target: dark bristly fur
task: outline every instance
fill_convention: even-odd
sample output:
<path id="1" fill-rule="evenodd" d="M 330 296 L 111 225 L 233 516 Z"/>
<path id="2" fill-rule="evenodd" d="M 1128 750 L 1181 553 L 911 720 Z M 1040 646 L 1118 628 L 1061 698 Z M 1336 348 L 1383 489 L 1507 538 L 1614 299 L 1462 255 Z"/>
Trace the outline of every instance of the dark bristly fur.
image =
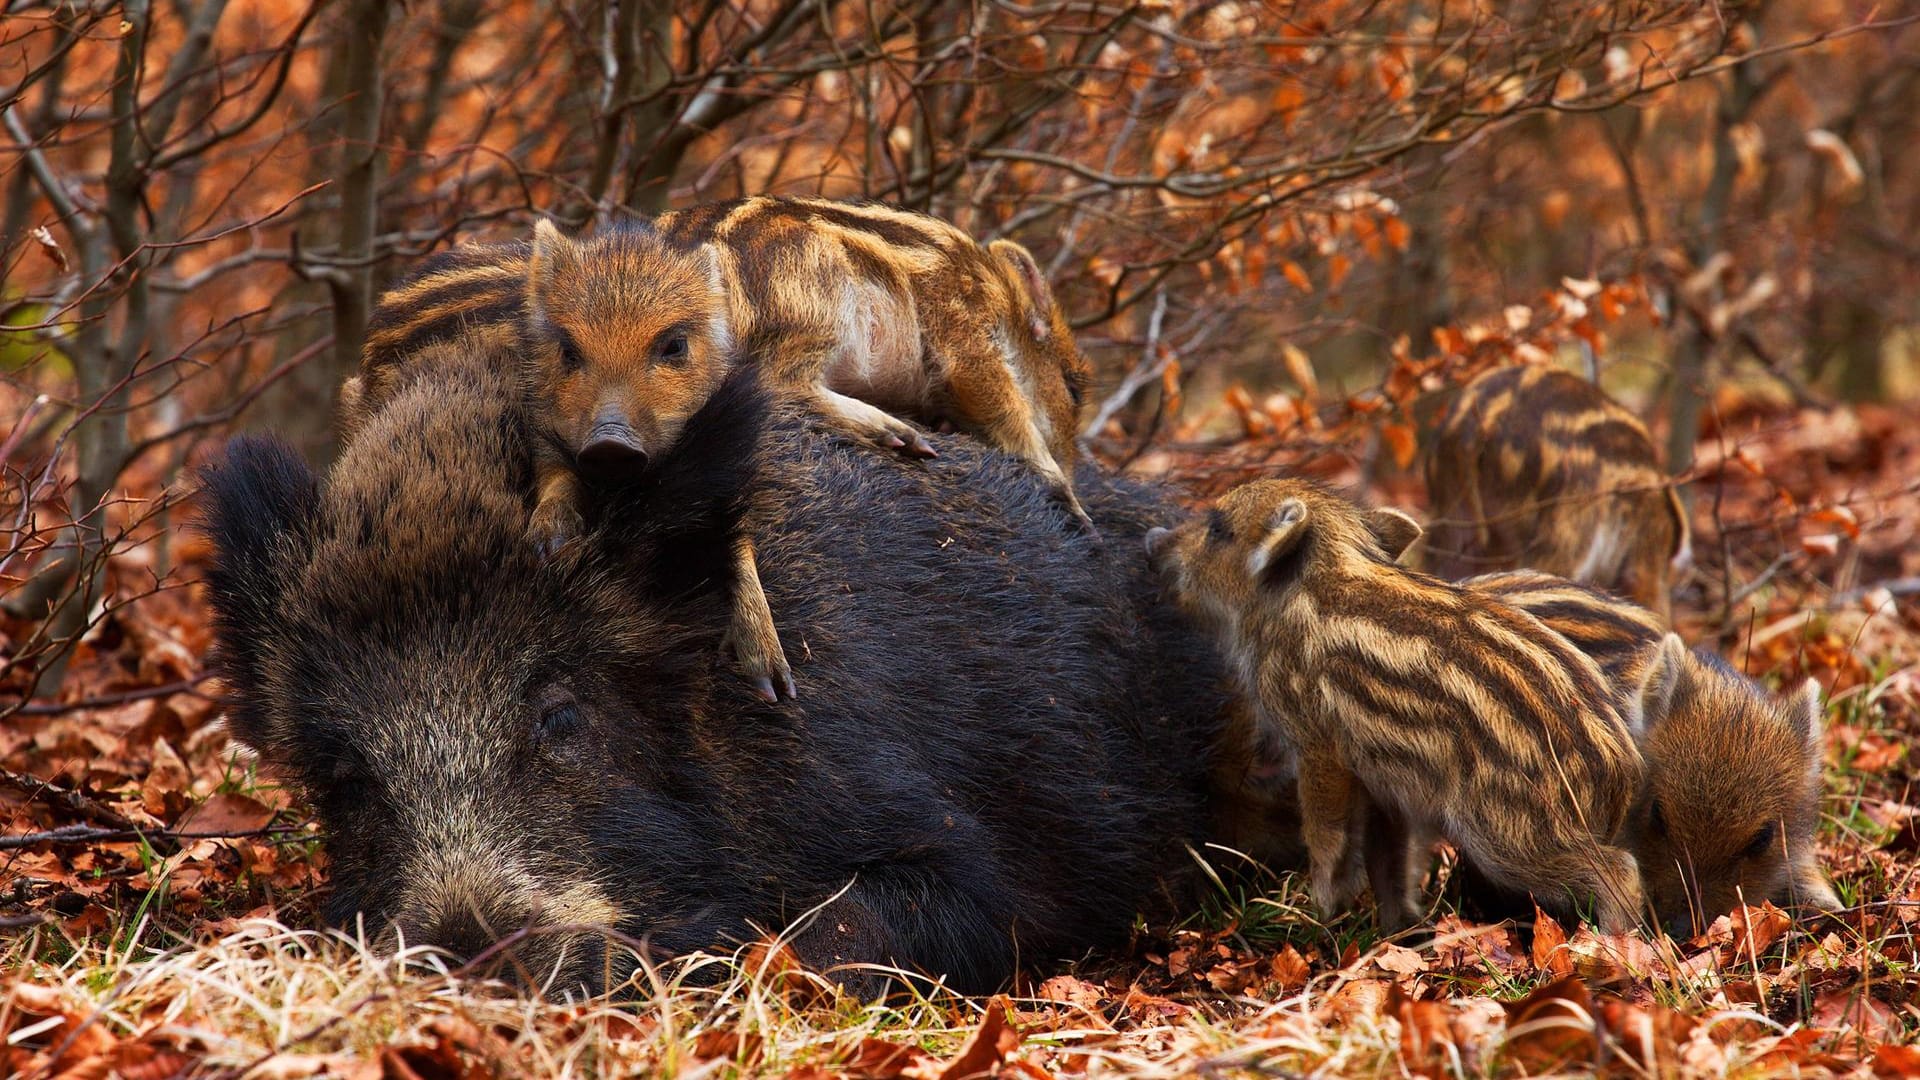
<path id="1" fill-rule="evenodd" d="M 1297 756 L 1301 811 L 1316 901 L 1336 911 L 1359 891 L 1362 860 L 1387 926 L 1415 919 L 1413 853 L 1436 831 L 1498 881 L 1548 901 L 1593 899 L 1600 923 L 1617 930 L 1637 918 L 1641 889 L 1632 856 L 1612 844 L 1641 774 L 1640 758 L 1596 664 L 1533 618 L 1493 598 L 1396 566 L 1394 560 L 1420 532 L 1410 518 L 1390 510 L 1365 511 L 1311 482 L 1282 480 L 1251 483 L 1227 494 L 1211 512 L 1148 538 L 1150 560 L 1162 569 L 1182 607 L 1213 629 L 1263 723 L 1278 729 Z"/>
<path id="2" fill-rule="evenodd" d="M 1672 568 L 1690 554 L 1688 523 L 1652 440 L 1638 418 L 1588 382 L 1569 373 L 1537 364 L 1493 370 L 1470 381 L 1448 408 L 1426 454 L 1426 473 L 1432 511 L 1425 556 L 1427 568 L 1445 578 L 1522 566 L 1590 583 L 1626 595 L 1667 619 Z"/>
<path id="3" fill-rule="evenodd" d="M 570 239 L 542 220 L 530 243 L 460 249 L 427 263 L 415 277 L 384 295 L 370 326 L 361 373 L 343 392 L 343 421 L 350 432 L 387 398 L 391 385 L 421 345 L 487 333 L 522 356 L 539 483 L 528 532 L 555 550 L 580 531 L 584 492 L 575 467 L 638 469 L 671 449 L 687 422 L 736 364 L 755 365 L 763 383 L 880 445 L 930 455 L 924 436 L 894 414 L 947 420 L 1026 461 L 1073 515 L 1089 525 L 1072 487 L 1078 408 L 1089 370 L 1032 254 L 1009 240 L 982 245 L 943 220 L 884 204 L 761 197 L 607 226 L 589 238 Z M 751 529 L 734 543 L 735 623 L 727 639 L 742 673 L 768 697 L 795 692 L 795 679 L 756 571 Z"/>
<path id="4" fill-rule="evenodd" d="M 578 559 L 543 560 L 522 533 L 534 492 L 528 429 L 505 385 L 514 358 L 467 341 L 430 349 L 361 425 L 322 485 L 282 446 L 243 439 L 207 477 L 220 672 L 234 695 L 233 730 L 312 800 L 333 858 L 333 914 L 468 953 L 523 925 L 553 929 L 519 945 L 517 960 L 535 979 L 598 982 L 607 958 L 596 935 L 557 928 L 602 923 L 673 953 L 750 939 L 826 904 L 794 942 L 808 964 L 901 963 L 971 992 L 994 988 L 1015 968 L 1113 940 L 1185 859 L 1183 843 L 1201 828 L 1206 750 L 1218 727 L 1220 672 L 1204 642 L 1158 600 L 1158 584 L 1135 562 L 1087 558 L 1090 539 L 1061 540 L 1057 506 L 1017 460 L 949 438 L 926 466 L 861 451 L 730 380 L 689 424 L 680 448 L 634 483 L 597 492 Z M 728 623 L 724 543 L 743 511 L 757 524 L 766 589 L 811 659 L 806 699 L 776 707 L 731 691 L 710 658 Z M 1090 467 L 1079 477 L 1089 510 L 1109 535 L 1138 538 L 1164 507 Z"/>
<path id="5" fill-rule="evenodd" d="M 1710 652 L 1690 652 L 1645 609 L 1590 587 L 1535 572 L 1519 571 L 1467 579 L 1462 587 L 1487 592 L 1537 617 L 1599 662 L 1617 693 L 1621 714 L 1631 722 L 1647 764 L 1646 780 L 1623 829 L 1622 842 L 1637 857 L 1647 898 L 1662 922 L 1679 937 L 1699 930 L 1740 902 L 1840 906 L 1817 863 L 1815 840 L 1821 794 L 1822 712 L 1817 685 L 1810 681 L 1789 697 L 1773 698 Z"/>

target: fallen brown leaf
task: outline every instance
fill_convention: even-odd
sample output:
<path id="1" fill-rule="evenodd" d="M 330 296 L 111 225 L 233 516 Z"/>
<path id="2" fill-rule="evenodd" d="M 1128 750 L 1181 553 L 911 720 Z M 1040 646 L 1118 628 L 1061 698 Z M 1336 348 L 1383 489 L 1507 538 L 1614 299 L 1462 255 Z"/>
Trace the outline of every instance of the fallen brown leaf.
<path id="1" fill-rule="evenodd" d="M 1040 1000 L 1069 1005 L 1077 1008 L 1098 1012 L 1102 1001 L 1108 996 L 1103 987 L 1071 975 L 1061 975 L 1046 979 L 1037 989 L 1035 995 Z"/>
<path id="2" fill-rule="evenodd" d="M 1817 995 L 1808 1019 L 1811 1026 L 1832 1031 L 1847 1031 L 1870 1044 L 1883 1043 L 1889 1039 L 1898 1024 L 1893 1011 L 1886 1005 L 1868 996 L 1860 986 L 1843 989 L 1828 990 Z"/>
<path id="3" fill-rule="evenodd" d="M 1374 964 L 1385 971 L 1398 976 L 1410 976 L 1425 972 L 1429 966 L 1427 960 L 1417 951 L 1397 945 L 1388 944 L 1382 946 L 1378 955 L 1373 958 Z"/>
<path id="4" fill-rule="evenodd" d="M 174 827 L 181 836 L 226 836 L 257 832 L 268 827 L 276 812 L 249 796 L 240 793 L 227 792 L 216 794 L 185 812 Z"/>
<path id="5" fill-rule="evenodd" d="M 1291 943 L 1269 960 L 1269 975 L 1279 986 L 1282 992 L 1289 993 L 1297 991 L 1306 985 L 1310 972 L 1310 965 Z"/>
<path id="6" fill-rule="evenodd" d="M 1673 1076 L 1677 1067 L 1682 1046 L 1688 1039 L 1699 1022 L 1658 1003 L 1642 1006 L 1615 999 L 1602 1002 L 1599 1007 L 1599 1023 L 1606 1033 L 1612 1052 L 1633 1063 L 1637 1075 Z"/>
<path id="7" fill-rule="evenodd" d="M 1883 1045 L 1875 1049 L 1872 1065 L 1876 1077 L 1911 1077 L 1920 1076 L 1920 1050 L 1912 1046 Z"/>
<path id="8" fill-rule="evenodd" d="M 1459 1054 L 1452 1023 L 1452 1010 L 1443 1002 L 1413 999 L 1397 983 L 1390 987 L 1384 1009 L 1399 1024 L 1401 1062 L 1411 1074 L 1419 1076 L 1447 1076 L 1449 1063 Z"/>
<path id="9" fill-rule="evenodd" d="M 1541 987 L 1521 1000 L 1505 1004 L 1508 1021 L 1507 1036 L 1502 1046 L 1507 1058 L 1531 1074 L 1565 1071 L 1577 1065 L 1590 1065 L 1596 1060 L 1598 1048 L 1591 996 L 1585 984 L 1576 977 L 1567 977 Z"/>
<path id="10" fill-rule="evenodd" d="M 1565 950 L 1567 938 L 1564 930 L 1557 921 L 1536 906 L 1536 913 L 1531 954 L 1535 969 L 1558 979 L 1564 979 L 1573 973 L 1573 959 Z"/>
<path id="11" fill-rule="evenodd" d="M 484 1080 L 492 1074 L 484 1064 L 465 1058 L 450 1038 L 440 1035 L 430 1046 L 387 1046 L 380 1052 L 379 1061 L 383 1080 Z"/>
<path id="12" fill-rule="evenodd" d="M 995 996 L 988 1004 L 981 1024 L 963 1045 L 958 1054 L 928 1080 L 973 1080 L 991 1075 L 1021 1042 L 1021 1037 L 1010 1018 L 1012 1007 L 1006 996 Z"/>
<path id="13" fill-rule="evenodd" d="M 696 1037 L 692 1053 L 694 1057 L 702 1060 L 723 1059 L 737 1062 L 742 1065 L 750 1065 L 759 1058 L 763 1042 L 762 1036 L 754 1032 L 743 1033 L 732 1029 L 708 1029 Z"/>
<path id="14" fill-rule="evenodd" d="M 1752 962 L 1774 944 L 1792 925 L 1791 918 L 1767 900 L 1757 907 L 1743 905 L 1729 916 L 1733 933 L 1731 954 L 1728 958 L 1731 963 Z"/>
<path id="15" fill-rule="evenodd" d="M 909 1070 L 915 1070 L 915 1074 L 939 1067 L 932 1056 L 920 1048 L 875 1038 L 864 1038 L 855 1048 L 845 1063 L 846 1075 L 854 1080 L 891 1080 L 910 1075 Z"/>
<path id="16" fill-rule="evenodd" d="M 1121 1012 L 1138 1025 L 1154 1025 L 1170 1022 L 1176 1022 L 1193 1012 L 1192 1006 L 1146 992 L 1137 986 L 1130 986 L 1121 1003 Z"/>
<path id="17" fill-rule="evenodd" d="M 1647 942 L 1633 935 L 1601 934 L 1583 926 L 1566 945 L 1565 952 L 1571 959 L 1573 971 L 1587 982 L 1604 985 L 1637 981 L 1662 972 L 1664 968 L 1656 950 Z"/>
<path id="18" fill-rule="evenodd" d="M 1374 979 L 1356 979 L 1344 983 L 1317 1008 L 1316 1017 L 1320 1022 L 1332 1026 L 1341 1026 L 1363 1017 L 1378 1017 L 1387 1003 L 1391 984 L 1384 980 Z"/>

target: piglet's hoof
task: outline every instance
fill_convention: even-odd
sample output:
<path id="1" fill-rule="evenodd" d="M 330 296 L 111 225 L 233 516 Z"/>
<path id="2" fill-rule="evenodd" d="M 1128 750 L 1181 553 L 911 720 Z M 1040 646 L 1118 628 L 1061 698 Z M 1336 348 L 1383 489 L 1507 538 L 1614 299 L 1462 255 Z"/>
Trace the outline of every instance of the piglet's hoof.
<path id="1" fill-rule="evenodd" d="M 757 697 L 771 705 L 783 700 L 798 700 L 797 687 L 790 668 L 776 638 L 771 640 L 768 647 L 758 649 L 740 648 L 740 636 L 731 630 L 722 644 L 722 653 L 732 653 L 733 662 L 730 666 L 747 682 Z"/>
<path id="2" fill-rule="evenodd" d="M 1101 532 L 1076 497 L 1070 492 L 1058 492 L 1057 497 L 1070 514 L 1076 531 L 1094 542 L 1096 548 L 1103 547 Z"/>
<path id="3" fill-rule="evenodd" d="M 542 513 L 537 509 L 527 528 L 526 538 L 542 561 L 553 561 L 582 530 L 582 524 L 578 516 L 570 513 Z"/>
<path id="4" fill-rule="evenodd" d="M 919 431 L 910 427 L 903 426 L 898 429 L 884 431 L 880 433 L 878 442 L 887 449 L 901 451 L 909 456 L 928 459 L 939 457 L 937 452 Z"/>
<path id="5" fill-rule="evenodd" d="M 776 704 L 781 700 L 797 700 L 797 688 L 790 673 L 783 671 L 770 675 L 765 673 L 749 675 L 748 680 L 758 697 L 769 704 Z"/>

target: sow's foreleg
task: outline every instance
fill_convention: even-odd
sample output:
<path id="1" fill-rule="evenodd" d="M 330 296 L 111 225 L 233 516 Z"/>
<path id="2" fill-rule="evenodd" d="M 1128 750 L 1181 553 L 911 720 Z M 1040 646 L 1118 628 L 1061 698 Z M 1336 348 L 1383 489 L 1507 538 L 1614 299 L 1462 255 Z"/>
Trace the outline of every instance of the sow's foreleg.
<path id="1" fill-rule="evenodd" d="M 877 996 L 902 971 L 938 980 L 960 993 L 985 993 L 997 988 L 1016 963 L 1012 948 L 1020 929 L 1010 925 L 1011 892 L 1001 883 L 989 836 L 979 822 L 958 809 L 946 807 L 934 821 L 916 821 L 915 833 L 896 838 L 894 850 L 855 869 L 848 883 L 795 931 L 790 944 L 801 961 L 861 997 Z"/>

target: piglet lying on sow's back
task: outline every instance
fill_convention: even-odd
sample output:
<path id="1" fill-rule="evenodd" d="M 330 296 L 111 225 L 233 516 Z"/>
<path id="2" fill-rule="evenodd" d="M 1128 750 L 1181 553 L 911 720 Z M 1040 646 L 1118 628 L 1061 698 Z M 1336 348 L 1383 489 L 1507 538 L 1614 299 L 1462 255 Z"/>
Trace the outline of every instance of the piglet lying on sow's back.
<path id="1" fill-rule="evenodd" d="M 524 536 L 533 490 L 530 446 L 504 375 L 513 364 L 470 341 L 444 346 L 355 436 L 324 481 L 279 442 L 242 437 L 206 475 L 220 669 L 234 696 L 233 731 L 305 793 L 323 826 L 333 865 L 331 915 L 471 955 L 516 930 L 515 959 L 540 982 L 597 984 L 628 969 L 593 926 L 611 926 L 664 955 L 727 947 L 785 927 L 821 904 L 792 942 L 809 966 L 887 963 L 942 977 L 965 992 L 992 988 L 1022 963 L 1069 955 L 1120 935 L 1186 861 L 1183 842 L 1200 827 L 1207 745 L 1219 725 L 1218 669 L 1206 647 L 1164 610 L 1138 561 L 1100 558 L 1093 540 L 1062 528 L 1048 489 L 1015 459 L 950 439 L 932 464 L 898 462 L 809 428 L 742 379 L 728 383 L 693 421 L 680 447 L 629 488 L 603 493 L 580 549 L 545 561 Z M 726 540 L 746 514 L 761 544 L 763 580 L 812 689 L 803 702 L 768 705 L 713 668 L 718 638 L 728 627 Z M 1103 534 L 1137 538 L 1166 510 L 1149 496 L 1086 468 L 1080 488 Z"/>

